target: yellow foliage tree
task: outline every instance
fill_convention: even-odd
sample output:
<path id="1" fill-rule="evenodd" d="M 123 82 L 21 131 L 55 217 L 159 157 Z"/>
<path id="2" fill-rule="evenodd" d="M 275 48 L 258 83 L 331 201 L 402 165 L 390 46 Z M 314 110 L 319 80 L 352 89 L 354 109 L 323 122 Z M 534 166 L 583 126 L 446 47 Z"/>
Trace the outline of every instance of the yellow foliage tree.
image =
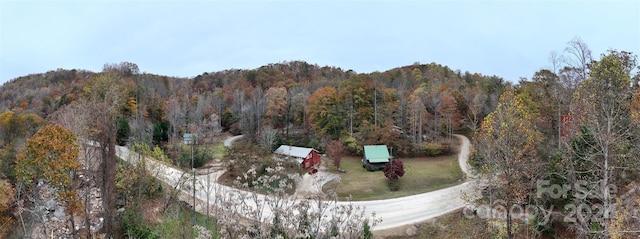
<path id="1" fill-rule="evenodd" d="M 12 228 L 13 220 L 9 215 L 8 209 L 12 207 L 14 200 L 14 189 L 8 181 L 4 180 L 0 180 L 0 238 L 7 238 Z"/>
<path id="2" fill-rule="evenodd" d="M 50 125 L 43 126 L 32 138 L 28 139 L 26 147 L 20 153 L 17 157 L 15 169 L 18 181 L 24 183 L 24 188 L 28 190 L 34 188 L 34 181 L 41 180 L 50 184 L 53 188 L 57 189 L 59 198 L 66 204 L 67 209 L 71 214 L 73 219 L 73 213 L 81 212 L 82 205 L 77 195 L 77 191 L 73 187 L 73 177 L 77 170 L 81 169 L 81 165 L 77 159 L 79 151 L 75 136 L 69 131 L 60 125 Z"/>
<path id="3" fill-rule="evenodd" d="M 540 177 L 540 160 L 537 155 L 537 147 L 543 139 L 541 134 L 532 123 L 534 120 L 522 98 L 511 90 L 507 90 L 501 95 L 497 109 L 486 117 L 476 137 L 477 152 L 483 160 L 485 171 L 488 177 L 498 179 L 492 184 L 490 200 L 495 199 L 503 201 L 506 209 L 526 203 L 526 199 L 535 191 L 537 181 Z M 511 210 L 506 210 L 507 237 L 512 238 L 513 234 L 512 219 Z"/>
<path id="4" fill-rule="evenodd" d="M 333 139 L 338 139 L 343 129 L 343 116 L 339 106 L 339 102 L 336 90 L 334 87 L 323 87 L 314 92 L 308 99 L 308 103 L 307 114 L 311 123 L 312 128 L 321 136 L 327 135 L 328 134 L 333 136 Z"/>
<path id="5" fill-rule="evenodd" d="M 287 110 L 286 105 L 287 107 L 287 92 L 286 88 L 282 87 L 272 87 L 267 90 L 265 94 L 266 101 L 266 111 L 265 116 L 271 120 L 271 125 L 274 127 L 284 127 L 286 123 L 284 119 Z"/>

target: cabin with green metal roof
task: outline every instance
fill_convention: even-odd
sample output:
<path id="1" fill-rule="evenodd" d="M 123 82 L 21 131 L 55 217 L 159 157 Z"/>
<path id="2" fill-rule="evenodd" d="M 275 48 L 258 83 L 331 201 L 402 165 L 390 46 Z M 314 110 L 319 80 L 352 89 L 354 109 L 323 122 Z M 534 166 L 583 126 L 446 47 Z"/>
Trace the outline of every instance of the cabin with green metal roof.
<path id="1" fill-rule="evenodd" d="M 362 160 L 364 169 L 365 168 L 368 170 L 373 171 L 378 170 L 384 168 L 386 163 L 388 163 L 391 159 L 388 149 L 386 145 L 365 145 L 364 148 L 364 155 Z"/>

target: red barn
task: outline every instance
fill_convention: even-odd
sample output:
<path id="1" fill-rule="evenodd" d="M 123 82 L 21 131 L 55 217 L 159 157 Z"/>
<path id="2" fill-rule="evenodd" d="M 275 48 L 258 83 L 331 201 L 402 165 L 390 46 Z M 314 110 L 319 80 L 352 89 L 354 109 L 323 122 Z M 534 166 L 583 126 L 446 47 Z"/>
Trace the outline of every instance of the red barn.
<path id="1" fill-rule="evenodd" d="M 310 169 L 319 164 L 321 160 L 321 158 L 316 149 L 310 148 L 297 147 L 295 146 L 282 145 L 277 149 L 273 152 L 276 154 L 282 155 L 288 158 L 296 160 L 304 170 Z"/>

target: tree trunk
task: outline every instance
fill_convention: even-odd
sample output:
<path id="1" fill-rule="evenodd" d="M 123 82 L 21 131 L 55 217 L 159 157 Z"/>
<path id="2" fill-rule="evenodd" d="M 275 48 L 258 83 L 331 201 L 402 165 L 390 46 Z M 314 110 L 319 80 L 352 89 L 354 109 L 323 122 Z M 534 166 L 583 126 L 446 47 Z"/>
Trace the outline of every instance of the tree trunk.
<path id="1" fill-rule="evenodd" d="M 102 163 L 102 181 L 101 186 L 103 203 L 104 217 L 103 231 L 106 235 L 106 238 L 118 238 L 117 230 L 114 223 L 115 219 L 114 211 L 116 194 L 115 189 L 115 185 L 116 167 L 117 163 L 115 155 L 115 139 L 112 134 L 112 130 L 110 126 L 111 121 L 102 122 L 103 126 L 101 148 L 102 146 Z"/>
<path id="2" fill-rule="evenodd" d="M 507 215 L 506 219 L 507 227 L 507 238 L 511 239 L 512 237 L 513 239 L 512 230 L 512 223 L 511 218 L 512 216 L 510 210 L 510 204 L 507 204 L 507 206 L 509 206 L 506 210 L 506 215 Z"/>
<path id="3" fill-rule="evenodd" d="M 71 225 L 71 234 L 73 239 L 77 238 L 77 235 L 75 227 L 75 223 L 74 214 L 72 210 L 69 210 L 70 219 Z"/>

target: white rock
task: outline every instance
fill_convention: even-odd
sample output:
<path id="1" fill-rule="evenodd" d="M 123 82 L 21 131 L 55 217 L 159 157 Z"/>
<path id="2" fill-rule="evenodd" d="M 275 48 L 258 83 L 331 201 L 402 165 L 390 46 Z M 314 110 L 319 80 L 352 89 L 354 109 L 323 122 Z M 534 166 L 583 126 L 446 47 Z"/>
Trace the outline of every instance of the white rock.
<path id="1" fill-rule="evenodd" d="M 55 210 L 56 208 L 57 203 L 54 199 L 50 199 L 46 202 L 45 206 L 46 210 L 51 211 Z"/>
<path id="2" fill-rule="evenodd" d="M 416 234 L 417 228 L 413 225 L 409 227 L 405 230 L 405 234 L 408 236 L 415 236 Z"/>
<path id="3" fill-rule="evenodd" d="M 56 208 L 56 209 L 54 213 L 54 217 L 61 218 L 61 217 L 65 217 L 66 215 L 65 211 L 64 213 L 64 209 L 63 207 L 60 207 Z"/>

